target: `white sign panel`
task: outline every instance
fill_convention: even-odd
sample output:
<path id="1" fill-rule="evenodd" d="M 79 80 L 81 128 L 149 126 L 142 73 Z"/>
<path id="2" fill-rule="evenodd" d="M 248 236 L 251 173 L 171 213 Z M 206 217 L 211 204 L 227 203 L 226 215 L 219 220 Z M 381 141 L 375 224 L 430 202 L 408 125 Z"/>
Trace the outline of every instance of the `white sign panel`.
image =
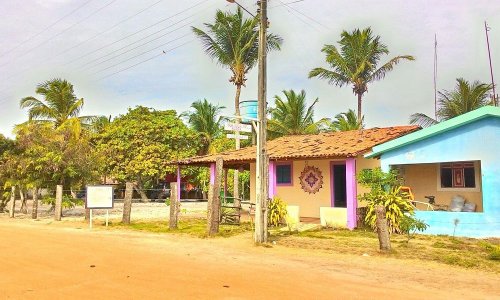
<path id="1" fill-rule="evenodd" d="M 87 186 L 86 201 L 86 208 L 93 209 L 106 209 L 113 208 L 113 186 L 101 185 L 103 186 Z"/>
<path id="2" fill-rule="evenodd" d="M 251 125 L 238 123 L 226 123 L 224 126 L 225 130 L 234 131 L 246 132 L 250 133 L 252 132 L 252 128 Z"/>
<path id="3" fill-rule="evenodd" d="M 247 140 L 249 137 L 244 135 L 228 134 L 227 133 L 227 138 L 231 138 L 243 140 Z"/>

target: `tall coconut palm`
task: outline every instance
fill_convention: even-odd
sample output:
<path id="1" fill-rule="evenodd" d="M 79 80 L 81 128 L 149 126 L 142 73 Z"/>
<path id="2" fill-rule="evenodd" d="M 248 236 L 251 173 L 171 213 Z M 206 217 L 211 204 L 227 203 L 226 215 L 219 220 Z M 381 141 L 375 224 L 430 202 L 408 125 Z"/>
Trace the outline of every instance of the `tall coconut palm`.
<path id="1" fill-rule="evenodd" d="M 244 18 L 242 11 L 239 7 L 235 13 L 217 10 L 214 24 L 204 23 L 208 30 L 206 32 L 196 27 L 192 27 L 193 32 L 200 38 L 207 54 L 220 65 L 231 70 L 233 76 L 228 80 L 236 86 L 236 93 L 234 103 L 236 116 L 240 116 L 239 102 L 241 87 L 245 85 L 247 73 L 255 66 L 258 60 L 258 32 L 259 20 L 256 18 Z M 279 50 L 283 40 L 279 36 L 272 34 L 268 34 L 267 39 L 267 51 L 274 50 Z"/>
<path id="2" fill-rule="evenodd" d="M 336 115 L 329 128 L 333 131 L 346 131 L 363 129 L 364 128 L 363 119 L 359 120 L 354 110 L 350 109 L 346 112 L 342 113 Z"/>
<path id="3" fill-rule="evenodd" d="M 221 135 L 222 131 L 220 120 L 220 113 L 225 107 L 209 103 L 205 98 L 203 101 L 197 101 L 192 103 L 191 107 L 193 111 L 185 113 L 188 118 L 188 122 L 191 128 L 200 133 L 202 137 L 204 146 L 202 154 L 212 154 L 216 152 L 212 143 L 214 139 Z"/>
<path id="4" fill-rule="evenodd" d="M 374 36 L 370 27 L 362 30 L 356 29 L 352 32 L 343 31 L 339 42 L 340 48 L 333 45 L 325 45 L 321 51 L 326 54 L 326 61 L 332 69 L 331 70 L 320 67 L 311 70 L 308 78 L 317 77 L 325 79 L 330 83 L 340 87 L 351 84 L 353 89 L 353 93 L 357 96 L 357 108 L 358 119 L 362 119 L 362 98 L 364 94 L 368 89 L 368 84 L 374 81 L 383 79 L 388 72 L 393 70 L 394 66 L 403 60 L 414 60 L 414 56 L 404 55 L 394 57 L 380 67 L 378 67 L 380 61 L 383 55 L 388 55 L 389 51 L 386 45 L 380 42 L 380 36 Z"/>
<path id="5" fill-rule="evenodd" d="M 193 32 L 200 38 L 207 54 L 220 65 L 231 70 L 233 76 L 228 80 L 236 86 L 236 93 L 234 101 L 235 109 L 235 115 L 240 116 L 239 104 L 240 100 L 241 87 L 245 85 L 247 73 L 255 66 L 258 60 L 258 50 L 259 20 L 255 18 L 244 19 L 242 10 L 238 7 L 236 13 L 217 11 L 215 16 L 215 20 L 214 24 L 204 23 L 208 30 L 206 32 L 196 27 L 192 27 Z M 279 50 L 282 43 L 282 39 L 276 35 L 267 34 L 267 51 L 274 50 Z M 237 198 L 239 194 L 238 187 L 238 170 L 234 171 L 234 189 L 235 195 Z M 237 138 L 236 143 L 236 150 L 240 147 L 240 142 Z"/>
<path id="6" fill-rule="evenodd" d="M 450 91 L 444 90 L 443 92 L 439 91 L 438 109 L 436 113 L 437 120 L 422 113 L 415 113 L 410 116 L 410 123 L 419 125 L 423 127 L 428 127 L 474 110 L 483 106 L 492 105 L 489 95 L 492 88 L 491 84 L 485 84 L 475 80 L 472 84 L 462 78 L 456 78 L 457 83 L 454 90 Z"/>
<path id="7" fill-rule="evenodd" d="M 277 95 L 275 97 L 275 107 L 270 109 L 271 118 L 268 122 L 268 129 L 270 137 L 274 138 L 286 135 L 292 135 L 311 134 L 318 133 L 322 125 L 327 119 L 323 119 L 317 122 L 314 121 L 314 106 L 319 101 L 317 97 L 311 105 L 307 108 L 306 94 L 304 90 L 297 94 L 294 90 L 284 90 L 283 93 L 287 99 L 283 99 Z"/>
<path id="8" fill-rule="evenodd" d="M 84 104 L 84 98 L 78 99 L 74 92 L 72 84 L 65 80 L 59 79 L 53 79 L 37 85 L 36 93 L 44 97 L 43 101 L 31 96 L 21 99 L 20 104 L 20 108 L 28 108 L 29 118 L 29 122 L 45 123 L 49 123 L 53 124 L 55 128 L 64 127 L 70 127 L 75 131 L 79 133 L 81 126 L 90 126 L 92 122 L 98 118 L 94 116 L 79 116 L 81 110 Z"/>

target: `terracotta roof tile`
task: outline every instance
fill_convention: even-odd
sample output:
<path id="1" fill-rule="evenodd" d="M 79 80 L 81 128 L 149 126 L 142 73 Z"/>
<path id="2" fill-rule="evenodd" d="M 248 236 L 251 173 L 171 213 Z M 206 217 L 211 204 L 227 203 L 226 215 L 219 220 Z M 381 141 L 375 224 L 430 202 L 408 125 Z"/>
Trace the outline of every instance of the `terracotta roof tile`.
<path id="1" fill-rule="evenodd" d="M 298 159 L 323 158 L 340 158 L 353 157 L 368 152 L 375 146 L 415 131 L 419 130 L 420 126 L 395 126 L 397 127 L 376 128 L 341 132 L 323 133 L 315 135 L 298 135 L 281 137 L 267 142 L 269 158 L 273 160 Z M 177 162 L 180 164 L 187 165 L 202 165 L 215 162 L 215 158 L 219 156 L 223 158 L 224 162 L 230 164 L 245 163 L 255 161 L 256 157 L 256 146 L 211 155 L 194 157 Z"/>

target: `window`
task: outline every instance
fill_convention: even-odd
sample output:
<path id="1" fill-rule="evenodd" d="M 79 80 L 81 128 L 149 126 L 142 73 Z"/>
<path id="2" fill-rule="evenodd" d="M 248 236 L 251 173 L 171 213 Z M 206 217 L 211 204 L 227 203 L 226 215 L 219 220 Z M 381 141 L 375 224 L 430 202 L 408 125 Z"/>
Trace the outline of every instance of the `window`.
<path id="1" fill-rule="evenodd" d="M 441 181 L 441 188 L 476 188 L 475 171 L 474 162 L 458 162 L 456 163 L 442 163 L 440 167 Z"/>
<path id="2" fill-rule="evenodd" d="M 279 185 L 291 185 L 292 183 L 292 166 L 291 162 L 286 164 L 277 164 L 276 167 L 276 183 Z"/>

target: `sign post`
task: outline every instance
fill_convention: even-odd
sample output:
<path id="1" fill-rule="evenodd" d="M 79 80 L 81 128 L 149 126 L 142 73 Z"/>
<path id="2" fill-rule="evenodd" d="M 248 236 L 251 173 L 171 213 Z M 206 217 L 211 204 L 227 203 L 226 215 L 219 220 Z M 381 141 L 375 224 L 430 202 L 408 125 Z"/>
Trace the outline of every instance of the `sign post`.
<path id="1" fill-rule="evenodd" d="M 90 209 L 90 213 L 89 228 L 92 229 L 93 219 L 93 209 L 106 209 L 106 227 L 108 227 L 109 221 L 109 210 L 107 209 L 112 209 L 114 204 L 113 187 L 114 186 L 100 185 L 94 186 L 87 186 L 85 208 Z"/>

